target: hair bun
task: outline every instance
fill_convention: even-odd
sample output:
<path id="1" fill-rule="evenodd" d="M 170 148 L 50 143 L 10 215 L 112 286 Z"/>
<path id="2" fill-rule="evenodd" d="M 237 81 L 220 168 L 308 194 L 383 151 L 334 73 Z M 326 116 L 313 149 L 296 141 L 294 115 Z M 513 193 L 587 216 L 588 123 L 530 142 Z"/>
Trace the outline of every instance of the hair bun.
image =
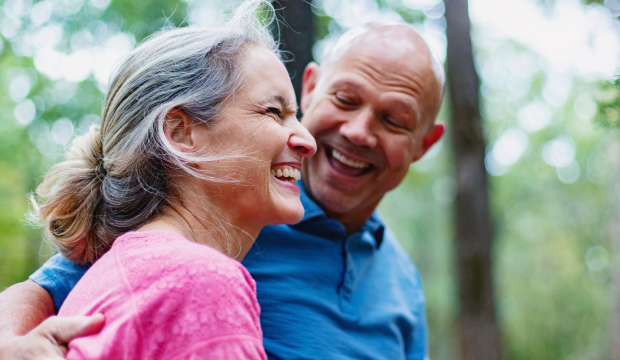
<path id="1" fill-rule="evenodd" d="M 68 152 L 67 157 L 67 161 L 82 161 L 86 166 L 94 171 L 97 178 L 101 180 L 106 175 L 106 171 L 104 165 L 102 150 L 102 139 L 99 125 L 94 124 L 89 127 L 88 133 L 75 138 Z"/>
<path id="2" fill-rule="evenodd" d="M 30 215 L 31 220 L 44 222 L 47 238 L 67 259 L 81 263 L 95 262 L 97 256 L 85 250 L 95 243 L 93 233 L 97 225 L 95 213 L 101 198 L 101 187 L 105 172 L 102 153 L 102 140 L 99 125 L 91 125 L 87 133 L 74 139 L 66 155 L 66 160 L 52 167 L 43 182 L 37 187 L 37 192 L 41 206 L 33 198 L 35 212 Z"/>

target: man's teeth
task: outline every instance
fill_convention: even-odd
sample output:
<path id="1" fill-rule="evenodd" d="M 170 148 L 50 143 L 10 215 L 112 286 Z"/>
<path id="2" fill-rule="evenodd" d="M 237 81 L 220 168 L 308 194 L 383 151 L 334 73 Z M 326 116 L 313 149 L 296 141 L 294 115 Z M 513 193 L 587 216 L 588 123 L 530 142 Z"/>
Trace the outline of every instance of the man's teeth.
<path id="1" fill-rule="evenodd" d="M 332 149 L 332 154 L 334 158 L 348 166 L 356 168 L 363 169 L 369 166 L 370 164 L 354 160 L 347 157 L 339 152 L 335 149 Z"/>
<path id="2" fill-rule="evenodd" d="M 271 174 L 280 180 L 293 182 L 293 183 L 301 179 L 301 173 L 298 169 L 290 167 L 282 166 L 278 166 L 276 167 L 271 167 Z"/>

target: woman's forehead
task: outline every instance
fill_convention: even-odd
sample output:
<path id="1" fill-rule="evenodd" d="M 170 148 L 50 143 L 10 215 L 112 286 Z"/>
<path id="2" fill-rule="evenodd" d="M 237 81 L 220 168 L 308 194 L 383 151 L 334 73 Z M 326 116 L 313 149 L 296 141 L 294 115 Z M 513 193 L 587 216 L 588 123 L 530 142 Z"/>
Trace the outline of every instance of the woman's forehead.
<path id="1" fill-rule="evenodd" d="M 251 96 L 257 100 L 262 99 L 266 96 L 278 96 L 289 102 L 294 102 L 294 92 L 287 70 L 281 61 L 270 51 L 258 46 L 255 46 L 250 49 L 242 66 L 243 74 L 246 79 L 244 88 L 241 92 Z"/>

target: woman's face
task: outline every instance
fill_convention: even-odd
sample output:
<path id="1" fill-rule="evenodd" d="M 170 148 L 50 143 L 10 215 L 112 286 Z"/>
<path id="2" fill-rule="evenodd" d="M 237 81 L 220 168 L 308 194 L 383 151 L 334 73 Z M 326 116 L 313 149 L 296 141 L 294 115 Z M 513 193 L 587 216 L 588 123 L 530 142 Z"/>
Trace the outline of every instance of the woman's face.
<path id="1" fill-rule="evenodd" d="M 300 174 L 302 157 L 312 156 L 316 150 L 315 140 L 296 118 L 296 103 L 294 91 L 287 72 L 280 60 L 272 53 L 259 46 L 251 46 L 247 51 L 242 69 L 246 83 L 239 92 L 225 105 L 222 117 L 207 130 L 209 140 L 206 145 L 222 154 L 238 154 L 246 157 L 232 160 L 217 170 L 220 176 L 234 176 L 238 183 L 222 184 L 208 190 L 210 201 L 225 211 L 227 216 L 233 224 L 243 227 L 252 224 L 260 226 L 284 223 L 296 223 L 303 217 L 304 211 L 299 198 L 300 190 L 295 181 L 301 178 Z"/>

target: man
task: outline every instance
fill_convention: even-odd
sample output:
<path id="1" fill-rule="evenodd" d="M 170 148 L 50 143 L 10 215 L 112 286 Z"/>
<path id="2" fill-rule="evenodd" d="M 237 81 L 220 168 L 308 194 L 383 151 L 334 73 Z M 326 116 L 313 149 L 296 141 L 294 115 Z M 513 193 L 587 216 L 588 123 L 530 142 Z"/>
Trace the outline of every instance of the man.
<path id="1" fill-rule="evenodd" d="M 434 59 L 424 41 L 410 26 L 402 24 L 373 24 L 347 32 L 336 45 L 322 65 L 310 63 L 304 72 L 301 106 L 304 115 L 302 122 L 317 140 L 317 154 L 303 164 L 302 202 L 305 208 L 305 216 L 299 224 L 266 227 L 244 260 L 244 264 L 256 280 L 265 348 L 271 359 L 303 358 L 308 359 L 423 359 L 427 357 L 427 334 L 423 293 L 418 272 L 375 211 L 382 197 L 403 180 L 411 163 L 417 161 L 444 133 L 444 124 L 434 124 L 441 102 L 444 80 L 441 64 Z M 55 351 L 62 359 L 63 347 L 72 337 L 96 332 L 101 325 L 101 318 L 51 318 L 35 328 L 42 321 L 54 313 L 85 270 L 56 255 L 27 281 L 12 287 L 0 295 L 0 338 L 9 339 L 0 344 L 0 357 L 9 359 Z"/>

